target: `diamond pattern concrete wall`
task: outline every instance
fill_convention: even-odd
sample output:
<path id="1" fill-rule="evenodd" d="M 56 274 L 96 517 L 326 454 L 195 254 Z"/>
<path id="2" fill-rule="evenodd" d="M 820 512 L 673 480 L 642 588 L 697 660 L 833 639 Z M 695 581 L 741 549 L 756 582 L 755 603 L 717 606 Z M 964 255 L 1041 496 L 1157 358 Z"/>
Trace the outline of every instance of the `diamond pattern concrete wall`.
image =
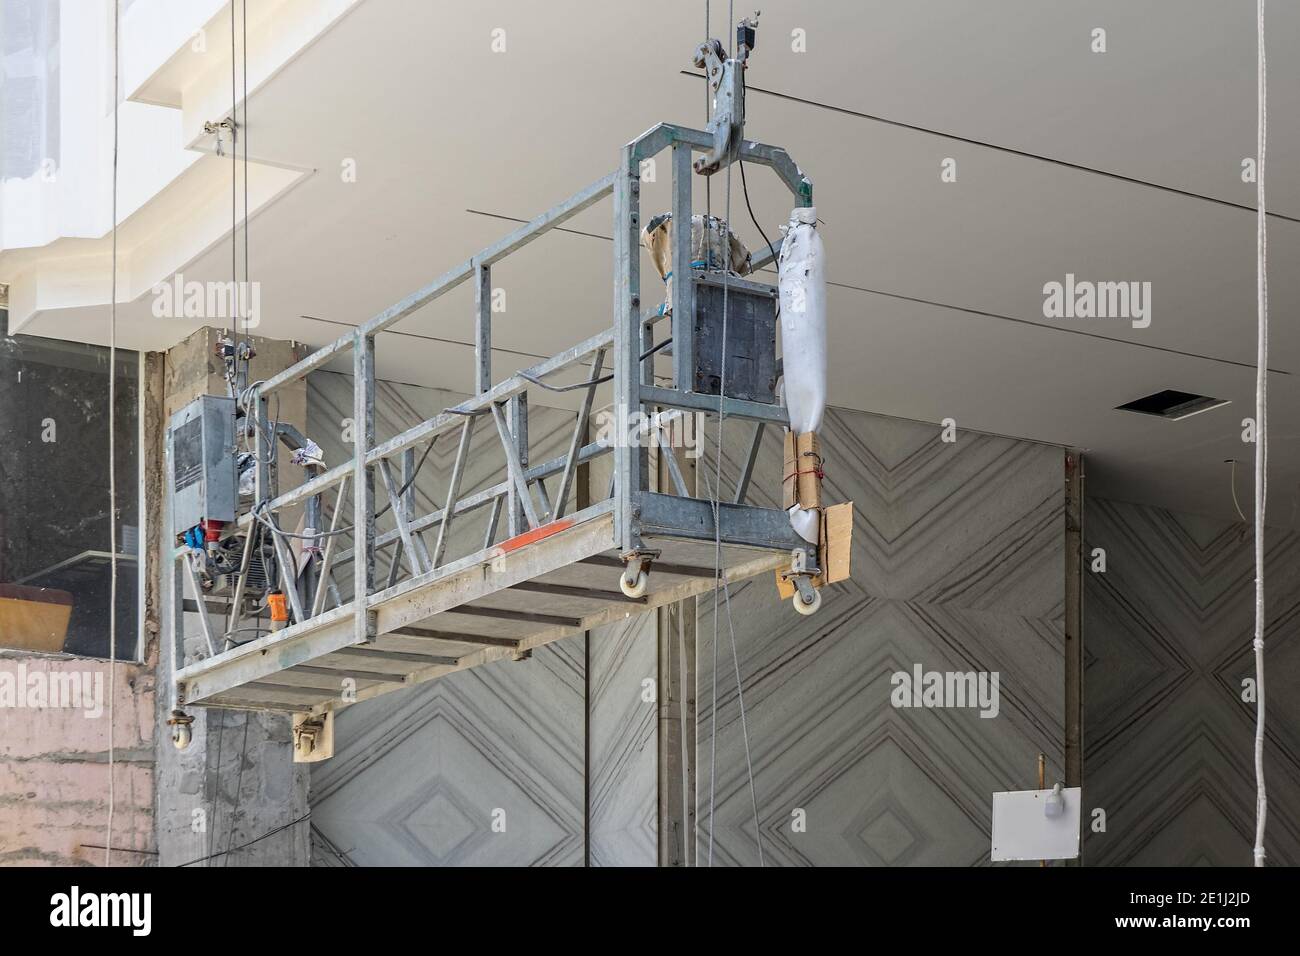
<path id="1" fill-rule="evenodd" d="M 731 593 L 767 862 L 804 865 L 980 863 L 988 859 L 991 791 L 1030 786 L 1040 748 L 1057 776 L 1062 757 L 1063 456 L 1059 448 L 960 432 L 956 445 L 939 441 L 939 428 L 838 410 L 827 421 L 830 498 L 857 501 L 854 582 L 831 590 L 817 617 L 797 618 L 766 578 L 737 585 Z M 539 650 L 529 663 L 502 662 L 347 709 L 339 716 L 337 756 L 311 769 L 315 864 L 580 864 L 583 859 L 584 705 L 590 733 L 590 862 L 594 865 L 653 865 L 656 859 L 656 705 L 643 699 L 643 680 L 656 676 L 655 618 L 647 615 L 592 633 L 586 682 L 582 641 L 564 641 Z M 721 618 L 714 863 L 757 863 L 728 633 Z M 894 710 L 888 676 L 915 663 L 929 670 L 1000 670 L 1001 712 L 992 720 L 964 710 Z M 335 424 L 350 413 L 350 380 L 326 374 L 312 377 L 312 435 L 334 456 L 345 454 Z M 707 827 L 710 761 L 711 604 L 701 598 L 699 712 L 700 819 Z M 389 434 L 458 399 L 446 392 L 385 385 L 378 404 L 382 431 Z M 758 466 L 753 500 L 775 507 L 781 466 L 779 435 L 769 434 Z M 533 409 L 534 456 L 558 452 L 569 415 Z M 422 508 L 439 499 L 447 480 L 432 458 L 418 481 Z M 735 480 L 747 427 L 728 427 L 727 477 Z M 507 833 L 491 832 L 491 811 L 507 809 Z M 807 832 L 791 833 L 793 810 L 807 811 Z M 470 476 L 476 487 L 498 479 L 495 472 Z M 707 829 L 700 860 L 707 863 Z"/>
<path id="2" fill-rule="evenodd" d="M 582 641 L 569 639 L 536 650 L 530 661 L 501 661 L 344 709 L 336 721 L 336 757 L 311 767 L 313 862 L 318 865 L 580 865 L 584 857 L 584 690 Z M 347 458 L 340 425 L 352 412 L 351 377 L 319 372 L 309 380 L 310 434 L 325 450 L 328 463 Z M 376 408 L 380 436 L 391 436 L 465 397 L 438 390 L 385 383 L 379 387 Z M 571 413 L 535 407 L 529 421 L 535 461 L 561 453 L 571 428 Z M 498 440 L 489 427 L 479 426 L 465 481 L 466 492 L 497 482 L 503 474 Z M 422 467 L 416 484 L 420 514 L 440 506 L 450 479 L 452 439 Z M 486 512 L 454 524 L 449 559 L 482 546 Z"/>
<path id="3" fill-rule="evenodd" d="M 1063 753 L 1064 462 L 1061 448 L 958 431 L 956 443 L 942 442 L 939 427 L 834 409 L 824 427 L 828 501 L 855 501 L 853 581 L 827 589 L 819 614 L 803 618 L 778 601 L 771 580 L 755 579 L 731 590 L 735 659 L 725 613 L 718 617 L 716 768 L 713 838 L 713 864 L 757 864 L 758 856 L 736 687 L 737 667 L 743 682 L 764 859 L 768 865 L 974 865 L 989 862 L 991 792 L 1033 787 L 1039 750 L 1047 754 L 1049 779 L 1060 779 Z M 919 663 L 926 670 L 1000 672 L 1000 711 L 988 720 L 969 709 L 895 709 L 890 702 L 890 675 Z M 711 767 L 714 614 L 711 598 L 701 598 L 699 712 L 701 863 L 707 865 Z M 779 435 L 765 436 L 753 501 L 777 507 L 770 477 L 781 469 Z M 724 474 L 737 474 L 747 428 L 730 428 Z M 800 810 L 807 824 L 803 833 L 794 827 Z"/>
<path id="4" fill-rule="evenodd" d="M 1107 556 L 1105 573 L 1084 573 L 1085 692 L 1084 767 L 1088 805 L 1106 810 L 1106 832 L 1085 831 L 1085 859 L 1091 865 L 1251 865 L 1254 839 L 1255 797 L 1253 750 L 1255 706 L 1242 700 L 1242 678 L 1253 677 L 1253 544 L 1249 526 L 1114 501 L 1091 499 L 1085 513 L 1085 553 L 1101 547 Z M 1266 584 L 1268 631 L 1265 638 L 1267 707 L 1265 765 L 1269 804 L 1267 851 L 1271 865 L 1300 864 L 1300 701 L 1293 692 L 1300 678 L 1300 534 L 1272 530 L 1266 537 Z"/>
<path id="5" fill-rule="evenodd" d="M 656 614 L 637 615 L 592 633 L 591 680 L 591 864 L 599 866 L 654 866 L 657 861 L 657 793 L 656 772 L 657 706 L 653 697 L 647 701 L 643 681 L 656 676 Z"/>

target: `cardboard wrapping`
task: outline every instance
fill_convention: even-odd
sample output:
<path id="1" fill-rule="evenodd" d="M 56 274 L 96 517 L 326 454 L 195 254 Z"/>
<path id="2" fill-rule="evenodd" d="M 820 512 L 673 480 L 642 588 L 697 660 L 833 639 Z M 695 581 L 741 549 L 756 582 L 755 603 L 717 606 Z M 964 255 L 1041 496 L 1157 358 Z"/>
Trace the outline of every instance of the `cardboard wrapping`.
<path id="1" fill-rule="evenodd" d="M 851 575 L 851 556 L 853 521 L 853 502 L 844 502 L 827 508 L 822 512 L 819 551 L 819 563 L 822 573 L 812 578 L 812 586 L 818 589 L 848 579 Z M 779 595 L 782 600 L 790 599 L 795 594 L 795 586 L 785 575 L 783 571 L 777 570 L 776 583 Z"/>
<path id="2" fill-rule="evenodd" d="M 750 256 L 743 243 L 728 229 L 725 222 L 717 217 L 696 215 L 691 218 L 691 261 L 694 268 L 714 271 L 725 270 L 738 275 Z M 653 217 L 642 230 L 641 241 L 649 253 L 657 272 L 666 283 L 664 314 L 670 314 L 672 306 L 672 259 L 673 225 L 671 213 Z"/>
<path id="3" fill-rule="evenodd" d="M 796 434 L 788 429 L 784 437 L 783 472 L 783 507 L 786 511 L 796 506 L 806 510 L 816 510 L 822 506 L 821 477 L 822 461 L 817 433 Z"/>
<path id="4" fill-rule="evenodd" d="M 787 429 L 784 438 L 782 503 L 785 510 L 800 509 L 793 513 L 818 512 L 818 563 L 821 573 L 813 577 L 812 585 L 819 590 L 823 585 L 849 579 L 853 516 L 852 501 L 823 508 L 822 487 L 822 461 L 818 435 L 814 432 L 799 434 Z M 795 586 L 781 569 L 775 574 L 778 591 L 783 600 L 794 596 Z"/>
<path id="5" fill-rule="evenodd" d="M 798 487 L 796 460 L 796 445 L 795 434 L 791 431 L 787 430 L 784 437 L 783 474 L 783 491 L 782 508 L 787 511 L 798 503 L 797 497 Z"/>
<path id="6" fill-rule="evenodd" d="M 800 507 L 804 509 L 820 509 L 822 505 L 821 482 L 821 459 L 817 432 L 808 432 L 797 436 L 796 443 L 797 500 Z"/>
<path id="7" fill-rule="evenodd" d="M 853 502 L 844 502 L 824 509 L 822 520 L 822 567 L 826 583 L 835 583 L 848 579 L 851 574 L 851 553 L 853 518 Z"/>

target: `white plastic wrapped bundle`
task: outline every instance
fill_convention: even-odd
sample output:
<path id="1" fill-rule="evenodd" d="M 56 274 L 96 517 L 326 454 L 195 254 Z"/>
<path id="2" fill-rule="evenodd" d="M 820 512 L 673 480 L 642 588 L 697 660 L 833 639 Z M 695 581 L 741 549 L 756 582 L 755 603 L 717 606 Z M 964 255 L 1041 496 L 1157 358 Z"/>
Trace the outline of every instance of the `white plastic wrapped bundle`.
<path id="1" fill-rule="evenodd" d="M 804 509 L 794 505 L 788 512 L 791 524 L 796 533 L 808 543 L 817 544 L 819 539 L 820 512 L 815 509 Z"/>
<path id="2" fill-rule="evenodd" d="M 825 252 L 821 238 L 816 229 L 816 207 L 803 207 L 792 210 L 778 262 L 778 274 L 784 371 L 784 393 L 792 431 L 798 434 L 819 431 L 825 410 L 827 385 Z M 803 509 L 796 506 L 789 510 L 792 526 L 803 539 L 811 543 L 818 542 L 819 513 L 814 509 Z"/>

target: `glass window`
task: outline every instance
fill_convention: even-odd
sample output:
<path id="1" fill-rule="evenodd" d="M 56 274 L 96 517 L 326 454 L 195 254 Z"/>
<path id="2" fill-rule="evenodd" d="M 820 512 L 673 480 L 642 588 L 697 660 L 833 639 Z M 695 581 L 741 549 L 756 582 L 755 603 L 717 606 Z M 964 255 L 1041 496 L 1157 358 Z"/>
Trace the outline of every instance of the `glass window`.
<path id="1" fill-rule="evenodd" d="M 22 335 L 0 338 L 0 647 L 98 657 L 108 657 L 111 575 L 110 520 L 117 524 L 117 658 L 136 659 L 138 652 L 139 465 L 138 400 L 138 353 L 117 350 L 115 427 L 116 508 L 110 518 L 108 401 L 109 355 L 107 348 Z"/>
<path id="2" fill-rule="evenodd" d="M 4 126 L 0 140 L 0 179 L 27 179 L 41 170 L 48 177 L 56 171 L 60 159 L 59 60 L 59 23 L 60 5 L 46 0 L 0 0 L 0 125 Z"/>

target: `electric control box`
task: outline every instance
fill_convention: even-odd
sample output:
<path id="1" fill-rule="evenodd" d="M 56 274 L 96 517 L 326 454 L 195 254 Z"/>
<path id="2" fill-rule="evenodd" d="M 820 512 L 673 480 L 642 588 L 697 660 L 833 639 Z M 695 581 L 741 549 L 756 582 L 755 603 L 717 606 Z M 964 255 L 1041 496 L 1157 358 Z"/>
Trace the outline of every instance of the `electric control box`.
<path id="1" fill-rule="evenodd" d="M 776 404 L 776 307 L 778 295 L 775 287 L 727 275 L 725 294 L 722 273 L 697 271 L 694 275 L 694 346 L 695 364 L 693 390 L 699 393 L 718 395 L 722 381 L 723 327 L 724 296 L 726 304 L 726 396 L 731 398 L 769 404 Z"/>
<path id="2" fill-rule="evenodd" d="M 235 439 L 236 404 L 234 398 L 206 395 L 196 399 L 172 417 L 168 432 L 168 454 L 173 479 L 172 498 L 173 532 L 179 536 L 205 521 L 227 523 L 234 522 L 237 516 L 238 492 Z"/>

